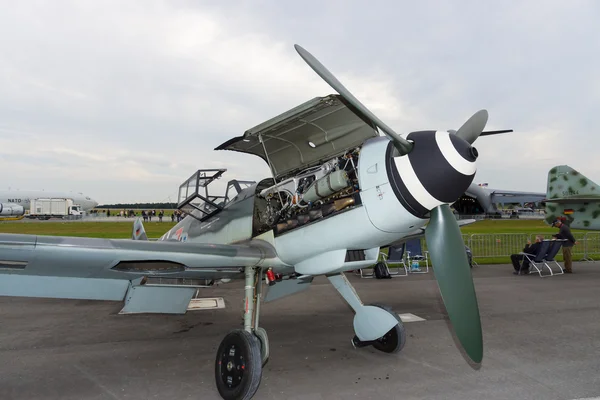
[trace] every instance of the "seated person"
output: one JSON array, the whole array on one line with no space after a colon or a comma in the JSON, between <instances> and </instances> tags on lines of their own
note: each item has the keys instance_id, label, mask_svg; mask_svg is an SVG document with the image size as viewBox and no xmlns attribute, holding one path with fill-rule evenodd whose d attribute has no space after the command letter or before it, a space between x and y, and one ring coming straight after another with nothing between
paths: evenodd
<instances>
[{"instance_id":1,"label":"seated person","mask_svg":"<svg viewBox=\"0 0 600 400\"><path fill-rule=\"evenodd\" d=\"M520 274L524 275L529 273L529 263L523 254L513 254L510 256L512 264L515 270L512 274ZM527 241L527 245L523 248L523 253L532 254L530 255L536 256L541 246L541 242L543 241L543 235L536 235L535 241L536 242L532 244L530 240ZM521 269L521 262L523 262L523 265Z\"/></svg>"}]
</instances>

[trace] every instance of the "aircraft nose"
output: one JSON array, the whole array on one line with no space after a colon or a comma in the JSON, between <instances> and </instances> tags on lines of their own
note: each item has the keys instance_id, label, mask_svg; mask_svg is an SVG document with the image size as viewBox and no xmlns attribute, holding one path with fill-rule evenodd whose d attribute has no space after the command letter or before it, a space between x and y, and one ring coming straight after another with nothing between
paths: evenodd
<instances>
[{"instance_id":1,"label":"aircraft nose","mask_svg":"<svg viewBox=\"0 0 600 400\"><path fill-rule=\"evenodd\" d=\"M476 171L477 150L466 141L454 134L444 131L420 131L413 132L407 136L407 140L412 140L414 144L413 149L408 155L394 157L394 165L399 173L395 176L394 183L413 214L422 217L439 205L453 203L467 190L474 178Z\"/></svg>"}]
</instances>

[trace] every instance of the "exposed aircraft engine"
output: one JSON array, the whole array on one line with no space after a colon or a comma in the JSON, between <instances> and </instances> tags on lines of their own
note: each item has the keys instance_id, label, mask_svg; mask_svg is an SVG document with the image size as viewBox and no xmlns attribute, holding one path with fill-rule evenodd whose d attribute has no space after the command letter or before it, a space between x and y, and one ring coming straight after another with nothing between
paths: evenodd
<instances>
[{"instance_id":1,"label":"exposed aircraft engine","mask_svg":"<svg viewBox=\"0 0 600 400\"><path fill-rule=\"evenodd\" d=\"M353 195L358 192L358 183L356 165L359 149L357 148L322 164L308 168L286 177L276 184L270 178L260 182L257 188L257 211L255 215L255 233L263 232L274 228L277 234L283 232L335 213L355 204L356 200Z\"/></svg>"},{"instance_id":2,"label":"exposed aircraft engine","mask_svg":"<svg viewBox=\"0 0 600 400\"><path fill-rule=\"evenodd\" d=\"M24 208L21 206L16 204L6 203L0 203L0 216L20 216L24 214Z\"/></svg>"},{"instance_id":3,"label":"exposed aircraft engine","mask_svg":"<svg viewBox=\"0 0 600 400\"><path fill-rule=\"evenodd\" d=\"M291 177L284 179L275 185L261 191L260 196L267 198L270 196L275 196L280 193L290 198L290 202L295 197L296 203L299 196L301 197L303 192L315 181L325 177L337 168L337 159L334 159L321 165L306 169Z\"/></svg>"},{"instance_id":4,"label":"exposed aircraft engine","mask_svg":"<svg viewBox=\"0 0 600 400\"><path fill-rule=\"evenodd\" d=\"M302 200L305 202L313 202L320 199L326 198L336 192L348 187L348 176L345 170L337 170L315 181L302 195Z\"/></svg>"}]
</instances>

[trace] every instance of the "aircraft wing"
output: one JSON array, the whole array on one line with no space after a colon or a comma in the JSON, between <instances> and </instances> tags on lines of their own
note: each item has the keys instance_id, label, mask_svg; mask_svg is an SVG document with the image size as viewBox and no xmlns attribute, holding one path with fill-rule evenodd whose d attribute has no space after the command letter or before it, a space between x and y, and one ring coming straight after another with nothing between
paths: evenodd
<instances>
[{"instance_id":1,"label":"aircraft wing","mask_svg":"<svg viewBox=\"0 0 600 400\"><path fill-rule=\"evenodd\" d=\"M530 192L518 191L502 190L490 189L491 194L495 195L510 196L545 196L546 194L547 193L537 192Z\"/></svg>"},{"instance_id":2,"label":"aircraft wing","mask_svg":"<svg viewBox=\"0 0 600 400\"><path fill-rule=\"evenodd\" d=\"M243 266L285 267L279 259L273 246L262 240L252 240L245 244L226 245L220 244L204 244L174 241L150 241L5 234L0 234L0 295L15 296L102 300L123 300L132 286L141 285L142 277L158 277L200 279L214 279L244 277ZM158 296L170 297L163 293Z\"/></svg>"},{"instance_id":3,"label":"aircraft wing","mask_svg":"<svg viewBox=\"0 0 600 400\"><path fill-rule=\"evenodd\" d=\"M478 221L475 219L462 219L457 221L459 227L469 225L476 222Z\"/></svg>"},{"instance_id":4,"label":"aircraft wing","mask_svg":"<svg viewBox=\"0 0 600 400\"><path fill-rule=\"evenodd\" d=\"M544 202L549 203L553 203L562 204L566 203L573 204L587 203L594 202L600 202L600 196L593 197L589 196L585 197L586 196L577 197L579 196L573 196L571 197L561 198L545 199Z\"/></svg>"}]
</instances>

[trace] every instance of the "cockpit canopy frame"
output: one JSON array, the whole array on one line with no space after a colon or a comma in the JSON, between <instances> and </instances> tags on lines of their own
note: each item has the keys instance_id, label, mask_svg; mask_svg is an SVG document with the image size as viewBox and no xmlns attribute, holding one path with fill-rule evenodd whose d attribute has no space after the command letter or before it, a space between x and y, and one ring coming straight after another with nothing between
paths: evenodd
<instances>
[{"instance_id":1,"label":"cockpit canopy frame","mask_svg":"<svg viewBox=\"0 0 600 400\"><path fill-rule=\"evenodd\" d=\"M224 209L228 203L235 199L241 191L255 183L254 181L247 181L233 180L229 181L224 195L214 195L209 192L209 185L220 178L227 169L199 169L180 185L178 195L178 209L200 221L203 221L218 213Z\"/></svg>"}]
</instances>

